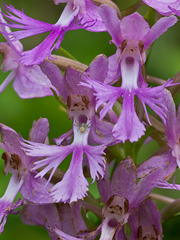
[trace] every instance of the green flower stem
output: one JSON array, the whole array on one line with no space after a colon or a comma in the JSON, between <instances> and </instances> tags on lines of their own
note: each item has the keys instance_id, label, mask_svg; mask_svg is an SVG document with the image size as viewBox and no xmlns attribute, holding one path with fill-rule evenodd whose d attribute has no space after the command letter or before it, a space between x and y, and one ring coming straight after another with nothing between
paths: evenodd
<instances>
[{"instance_id":1,"label":"green flower stem","mask_svg":"<svg viewBox=\"0 0 180 240\"><path fill-rule=\"evenodd\" d=\"M65 57L70 58L68 59L76 60L76 58L72 56L69 52L62 47L61 47L56 51L58 52Z\"/></svg>"},{"instance_id":2,"label":"green flower stem","mask_svg":"<svg viewBox=\"0 0 180 240\"><path fill-rule=\"evenodd\" d=\"M144 17L144 18L149 24L151 28L155 23L157 19L157 11L154 9L150 7L149 7L147 12L145 16Z\"/></svg>"},{"instance_id":3,"label":"green flower stem","mask_svg":"<svg viewBox=\"0 0 180 240\"><path fill-rule=\"evenodd\" d=\"M87 195L84 199L83 205L87 211L90 211L94 213L97 217L102 218L102 208L100 204L100 201L98 199L94 198L92 194L89 191L88 197Z\"/></svg>"},{"instance_id":4,"label":"green flower stem","mask_svg":"<svg viewBox=\"0 0 180 240\"><path fill-rule=\"evenodd\" d=\"M92 212L98 217L102 219L102 210L99 208L88 202L84 201L83 204L83 205L87 211L91 211Z\"/></svg>"},{"instance_id":5,"label":"green flower stem","mask_svg":"<svg viewBox=\"0 0 180 240\"><path fill-rule=\"evenodd\" d=\"M126 9L121 12L122 13L122 17L129 15L133 13L140 7L144 5L145 5L145 3L141 1L140 1L136 3L130 7Z\"/></svg>"},{"instance_id":6,"label":"green flower stem","mask_svg":"<svg viewBox=\"0 0 180 240\"><path fill-rule=\"evenodd\" d=\"M87 229L92 229L94 226L90 220L88 219L86 211L82 206L81 209L81 216L83 220L86 225Z\"/></svg>"}]
</instances>

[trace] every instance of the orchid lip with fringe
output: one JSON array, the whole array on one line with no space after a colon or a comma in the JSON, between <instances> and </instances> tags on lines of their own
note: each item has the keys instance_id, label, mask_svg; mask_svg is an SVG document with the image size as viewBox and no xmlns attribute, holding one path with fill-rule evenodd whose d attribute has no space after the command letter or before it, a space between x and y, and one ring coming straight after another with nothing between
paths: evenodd
<instances>
[{"instance_id":1,"label":"orchid lip with fringe","mask_svg":"<svg viewBox=\"0 0 180 240\"><path fill-rule=\"evenodd\" d=\"M132 88L131 91L127 88L119 87L115 87L104 84L91 79L87 75L84 80L86 81L81 83L84 86L92 88L95 92L94 94L96 98L96 110L102 105L103 107L100 112L100 119L103 119L109 110L111 110L113 106L119 97L123 95L123 101L122 110L119 118L113 129L113 135L115 139L123 141L129 140L132 142L136 141L143 135L145 131L145 127L140 121L135 111L134 104L134 96L136 95L141 101L145 111L149 124L151 124L148 115L145 104L152 108L157 115L159 115L164 123L166 122L166 113L167 109L165 104L166 97L166 93L164 92L164 88L169 86L173 86L172 80L168 80L164 85L152 88Z\"/></svg>"}]
</instances>

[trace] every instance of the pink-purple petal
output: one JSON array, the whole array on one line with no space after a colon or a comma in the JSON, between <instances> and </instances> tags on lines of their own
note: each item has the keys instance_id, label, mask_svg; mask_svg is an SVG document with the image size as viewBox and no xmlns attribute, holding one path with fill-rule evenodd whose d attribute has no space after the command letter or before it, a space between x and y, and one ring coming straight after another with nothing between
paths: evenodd
<instances>
[{"instance_id":1,"label":"pink-purple petal","mask_svg":"<svg viewBox=\"0 0 180 240\"><path fill-rule=\"evenodd\" d=\"M180 185L175 183L175 178L174 181L172 184L167 182L168 181L164 181L166 180L157 183L157 187L160 188L167 189L176 190L180 191Z\"/></svg>"},{"instance_id":2,"label":"pink-purple petal","mask_svg":"<svg viewBox=\"0 0 180 240\"><path fill-rule=\"evenodd\" d=\"M127 198L129 200L134 192L136 188L136 180L137 182L136 171L135 166L130 158L123 160L116 168L113 174L111 182L111 195L118 195L118 196Z\"/></svg>"},{"instance_id":3,"label":"pink-purple petal","mask_svg":"<svg viewBox=\"0 0 180 240\"><path fill-rule=\"evenodd\" d=\"M43 75L43 73L38 65L30 66L26 66L20 65L18 69L18 71L15 77L15 79L13 85L14 89L20 97L25 99L28 98L42 97L46 96L53 95L53 94L50 88L54 88L50 81L44 73Z\"/></svg>"},{"instance_id":4,"label":"pink-purple petal","mask_svg":"<svg viewBox=\"0 0 180 240\"><path fill-rule=\"evenodd\" d=\"M180 17L180 4L179 2L178 9L175 9L174 7L170 7L169 5L169 8L172 12L173 13Z\"/></svg>"},{"instance_id":5,"label":"pink-purple petal","mask_svg":"<svg viewBox=\"0 0 180 240\"><path fill-rule=\"evenodd\" d=\"M115 239L118 240L126 240L125 231L124 232L124 227L123 227L119 229L116 233Z\"/></svg>"},{"instance_id":6,"label":"pink-purple petal","mask_svg":"<svg viewBox=\"0 0 180 240\"><path fill-rule=\"evenodd\" d=\"M59 215L64 217L62 218L60 218L61 227L60 229L66 233L70 234L68 235L76 236L78 232L86 229L86 226L81 216L81 204L82 203L78 202L71 205L67 204L61 204L60 208L59 209Z\"/></svg>"},{"instance_id":7,"label":"pink-purple petal","mask_svg":"<svg viewBox=\"0 0 180 240\"><path fill-rule=\"evenodd\" d=\"M50 62L46 61L45 61L41 63L40 67L43 73L47 76L51 83L58 91L63 97L65 96L64 89L65 86L64 81L64 77L62 73L56 65Z\"/></svg>"},{"instance_id":8,"label":"pink-purple petal","mask_svg":"<svg viewBox=\"0 0 180 240\"><path fill-rule=\"evenodd\" d=\"M24 183L21 189L21 193L24 199L31 203L40 204L52 203L52 199L49 192L52 187L52 185L51 184L47 184L47 181L43 178L44 179L39 178L35 178L36 173L34 172L30 172L32 173L27 174L24 179Z\"/></svg>"},{"instance_id":9,"label":"pink-purple petal","mask_svg":"<svg viewBox=\"0 0 180 240\"><path fill-rule=\"evenodd\" d=\"M152 88L141 89L137 89L135 90L136 94L141 101L144 107L146 103L162 120L165 125L166 119L166 114L167 110L166 103L166 93L164 89L166 87L171 86L172 82L171 80L168 80L164 85Z\"/></svg>"},{"instance_id":10,"label":"pink-purple petal","mask_svg":"<svg viewBox=\"0 0 180 240\"><path fill-rule=\"evenodd\" d=\"M144 238L151 237L151 239L156 239L160 240L162 236L161 217L161 215L157 208L155 203L149 198L147 198L140 206L137 212L129 217L129 222L131 230L131 235L130 240L132 240L136 239L137 235L141 235L138 237L142 237L142 239Z\"/></svg>"},{"instance_id":11,"label":"pink-purple petal","mask_svg":"<svg viewBox=\"0 0 180 240\"><path fill-rule=\"evenodd\" d=\"M66 72L64 82L64 87L66 91L67 96L70 95L76 94L81 95L86 95L89 99L91 102L92 105L93 103L93 98L94 100L93 93L92 89L90 89L81 85L80 84L81 81L83 81L84 76L83 72L79 71L76 70L70 67L69 67L67 71ZM85 75L86 77L86 74Z\"/></svg>"},{"instance_id":12,"label":"pink-purple petal","mask_svg":"<svg viewBox=\"0 0 180 240\"><path fill-rule=\"evenodd\" d=\"M36 157L43 157L57 155L60 154L58 153L62 154L62 151L65 150L65 147L61 147L53 145L47 145L42 143L38 143L29 141L23 141L25 142L21 142L21 146L22 146L26 153L27 154Z\"/></svg>"},{"instance_id":13,"label":"pink-purple petal","mask_svg":"<svg viewBox=\"0 0 180 240\"><path fill-rule=\"evenodd\" d=\"M38 205L33 205L27 204L25 205L24 205L20 213L20 217L22 222L27 225L42 225L44 224L44 220L40 214L40 206Z\"/></svg>"},{"instance_id":14,"label":"pink-purple petal","mask_svg":"<svg viewBox=\"0 0 180 240\"><path fill-rule=\"evenodd\" d=\"M57 144L55 145L60 145L65 146L70 144L72 140L73 134L73 130L72 129L70 130L64 134L63 134L59 137L55 139L54 137L53 141Z\"/></svg>"},{"instance_id":15,"label":"pink-purple petal","mask_svg":"<svg viewBox=\"0 0 180 240\"><path fill-rule=\"evenodd\" d=\"M175 160L175 158L173 158L170 152L166 152L162 154L157 156L154 156L145 161L139 166L137 168L137 177L140 178L144 177L144 176L149 174L152 171L157 168L161 168L163 171L163 175L162 179L172 175L175 171L177 166L177 164Z\"/></svg>"},{"instance_id":16,"label":"pink-purple petal","mask_svg":"<svg viewBox=\"0 0 180 240\"><path fill-rule=\"evenodd\" d=\"M114 139L112 135L112 130L114 125L111 122L100 120L99 119L95 114L91 122L92 123L91 128L90 134L89 137L89 142L92 144L108 144L106 145L112 144L112 143Z\"/></svg>"},{"instance_id":17,"label":"pink-purple petal","mask_svg":"<svg viewBox=\"0 0 180 240\"><path fill-rule=\"evenodd\" d=\"M136 12L123 18L120 24L121 32L123 39L130 39L138 41L143 39L144 36L148 33L150 29L149 25L139 13Z\"/></svg>"},{"instance_id":18,"label":"pink-purple petal","mask_svg":"<svg viewBox=\"0 0 180 240\"><path fill-rule=\"evenodd\" d=\"M55 232L59 238L63 239L64 240L84 240L81 238L77 238L70 235L66 233L65 233L59 229L57 228L52 228L51 230Z\"/></svg>"},{"instance_id":19,"label":"pink-purple petal","mask_svg":"<svg viewBox=\"0 0 180 240\"><path fill-rule=\"evenodd\" d=\"M16 154L20 157L23 164L26 165L30 163L30 159L24 152L21 148L20 142L20 138L18 134L11 128L3 124L0 124L0 129L1 137L3 142L0 142L0 147L2 147L4 151L8 152L12 154Z\"/></svg>"},{"instance_id":20,"label":"pink-purple petal","mask_svg":"<svg viewBox=\"0 0 180 240\"><path fill-rule=\"evenodd\" d=\"M60 148L58 152L55 154L50 155L46 154L46 158L43 160L37 161L33 164L35 164L35 168L34 166L33 170L36 170L42 167L44 167L45 168L38 173L37 173L36 177L40 177L42 178L48 171L52 169L52 171L48 180L48 182L50 181L53 175L57 168L66 157L72 152L72 148L66 147L58 147Z\"/></svg>"},{"instance_id":21,"label":"pink-purple petal","mask_svg":"<svg viewBox=\"0 0 180 240\"><path fill-rule=\"evenodd\" d=\"M167 29L174 25L178 20L175 16L172 16L168 17L164 17L158 20L147 33L141 40L143 41L145 48L147 48L153 42L161 35L165 32L167 31Z\"/></svg>"},{"instance_id":22,"label":"pink-purple petal","mask_svg":"<svg viewBox=\"0 0 180 240\"><path fill-rule=\"evenodd\" d=\"M92 1L88 0L86 0L85 3L85 9L81 9L78 15L79 19L81 19L81 24L87 23L89 22L91 26L87 27L86 30L91 31L98 32L102 31L106 31L106 29L98 12L98 6L93 3Z\"/></svg>"},{"instance_id":23,"label":"pink-purple petal","mask_svg":"<svg viewBox=\"0 0 180 240\"><path fill-rule=\"evenodd\" d=\"M119 48L118 47L116 53L112 55L109 57L108 58L109 66L108 73L107 77L104 82L106 84L110 84L114 83L119 79L121 74L120 69L120 58L121 52Z\"/></svg>"},{"instance_id":24,"label":"pink-purple petal","mask_svg":"<svg viewBox=\"0 0 180 240\"><path fill-rule=\"evenodd\" d=\"M31 50L27 51L24 51L21 55L20 62L25 65L33 65L42 63L46 58L46 57L50 57L50 55L53 49L53 45L57 38L61 35L60 37L62 40L64 36L65 31L64 33L61 29L61 27L56 27L46 38L44 41L37 46ZM61 42L60 38L59 40L57 40Z\"/></svg>"},{"instance_id":25,"label":"pink-purple petal","mask_svg":"<svg viewBox=\"0 0 180 240\"><path fill-rule=\"evenodd\" d=\"M4 4L4 9L7 13L8 14L7 17L8 18L12 20L27 26L36 28L37 27L41 28L45 27L50 24L45 23L38 20L36 20L26 15L24 12L17 9L15 9L15 7L11 5L7 6L9 5ZM13 16L11 13L11 12L14 14Z\"/></svg>"},{"instance_id":26,"label":"pink-purple petal","mask_svg":"<svg viewBox=\"0 0 180 240\"><path fill-rule=\"evenodd\" d=\"M178 9L176 10L180 10L180 6L178 4L179 4L179 0L166 0L168 1L162 0L143 0L146 4L155 9L161 14L163 15L167 15L167 16L173 13L174 12L170 9L173 8L171 9L176 8ZM179 6L179 8L177 7Z\"/></svg>"},{"instance_id":27,"label":"pink-purple petal","mask_svg":"<svg viewBox=\"0 0 180 240\"><path fill-rule=\"evenodd\" d=\"M113 134L114 138L120 140L124 142L127 140L131 140L129 141L132 142L137 141L143 134L144 136L145 129L144 125L141 123L135 111L134 102L134 94L133 92L129 92L129 90L126 90L123 95L123 102L122 111L118 120L113 129Z\"/></svg>"},{"instance_id":28,"label":"pink-purple petal","mask_svg":"<svg viewBox=\"0 0 180 240\"><path fill-rule=\"evenodd\" d=\"M65 7L59 19L56 23L55 26L60 25L64 28L68 27L73 21L74 19L76 22L76 18L79 12L79 7L78 5L75 9L72 2L69 2Z\"/></svg>"},{"instance_id":29,"label":"pink-purple petal","mask_svg":"<svg viewBox=\"0 0 180 240\"><path fill-rule=\"evenodd\" d=\"M122 95L124 90L107 85L106 84L95 81L89 79L87 80L88 84L87 86L92 86L92 87L95 91L94 96L95 94L96 100L96 108L98 108L103 104L107 102L103 108L100 112L100 119L102 120L108 111L109 110L111 110L114 104L118 98Z\"/></svg>"},{"instance_id":30,"label":"pink-purple petal","mask_svg":"<svg viewBox=\"0 0 180 240\"><path fill-rule=\"evenodd\" d=\"M176 125L176 110L174 101L171 94L167 89L166 92L166 99L167 111L167 115L165 127L166 138L168 142L168 144L171 148L172 149L177 140L177 133L176 128L179 124L179 122L178 121Z\"/></svg>"},{"instance_id":31,"label":"pink-purple petal","mask_svg":"<svg viewBox=\"0 0 180 240\"><path fill-rule=\"evenodd\" d=\"M82 168L83 156L83 152L82 148L77 146L74 150L73 153L72 159L69 167L64 176L62 180L53 186L52 190L51 195L52 196L54 201L57 202L61 201L65 203L66 202L71 202L69 203L79 200L77 199L82 199L87 195L88 187L88 183L86 179L83 174Z\"/></svg>"},{"instance_id":32,"label":"pink-purple petal","mask_svg":"<svg viewBox=\"0 0 180 240\"><path fill-rule=\"evenodd\" d=\"M13 70L16 71L17 67L18 69L19 63L17 61L17 60L20 56L20 52L19 52L14 48L16 47L13 47L6 43L0 43L0 51L3 57L2 60L1 69L4 73L5 72Z\"/></svg>"},{"instance_id":33,"label":"pink-purple petal","mask_svg":"<svg viewBox=\"0 0 180 240\"><path fill-rule=\"evenodd\" d=\"M100 196L101 196L104 203L106 203L111 196L111 184L110 180L109 167L107 166L105 171L104 176L103 178L98 180L97 183L98 188Z\"/></svg>"},{"instance_id":34,"label":"pink-purple petal","mask_svg":"<svg viewBox=\"0 0 180 240\"><path fill-rule=\"evenodd\" d=\"M157 185L157 184L163 177L163 173L162 169L158 168L152 171L147 175L142 178L137 185L135 193L132 195L129 201L130 205L130 209L137 208L138 208L140 203L148 196Z\"/></svg>"},{"instance_id":35,"label":"pink-purple petal","mask_svg":"<svg viewBox=\"0 0 180 240\"><path fill-rule=\"evenodd\" d=\"M118 18L116 10L112 8L105 5L102 5L99 10L99 13L102 19L102 21L105 26L107 30L110 34L112 37L112 39L116 46L119 47L121 44L123 40L123 38L121 34L120 21Z\"/></svg>"},{"instance_id":36,"label":"pink-purple petal","mask_svg":"<svg viewBox=\"0 0 180 240\"><path fill-rule=\"evenodd\" d=\"M20 213L20 217L22 222L27 225L40 225L46 228L48 232L51 239L53 240L57 240L57 235L53 232L50 229L50 228L55 227L60 227L60 222L58 210L55 204L50 204L36 205L32 205L28 204L24 206Z\"/></svg>"},{"instance_id":37,"label":"pink-purple petal","mask_svg":"<svg viewBox=\"0 0 180 240\"><path fill-rule=\"evenodd\" d=\"M91 178L93 179L93 183L97 177L98 180L100 176L102 178L103 178L105 169L105 160L102 155L103 155L103 151L105 147L105 145L101 145L97 146L88 146L84 147L84 152L86 155L87 156L90 170Z\"/></svg>"},{"instance_id":38,"label":"pink-purple petal","mask_svg":"<svg viewBox=\"0 0 180 240\"><path fill-rule=\"evenodd\" d=\"M44 143L48 135L49 131L49 122L47 118L42 118L38 119L38 121L34 121L33 123L32 130L31 128L29 136L31 141L35 142Z\"/></svg>"},{"instance_id":39,"label":"pink-purple petal","mask_svg":"<svg viewBox=\"0 0 180 240\"><path fill-rule=\"evenodd\" d=\"M4 37L6 40L10 45L14 51L18 54L23 51L23 47L21 43L18 41L11 42L10 39L12 35L10 34L11 32L10 28L7 26L5 25L7 24L3 17L3 15L4 14L0 13L0 32L2 32Z\"/></svg>"},{"instance_id":40,"label":"pink-purple petal","mask_svg":"<svg viewBox=\"0 0 180 240\"><path fill-rule=\"evenodd\" d=\"M86 72L90 77L90 78L100 82L104 82L105 78L107 77L108 71L108 61L107 57L103 54L96 56L90 64L88 70L87 68ZM98 68L98 72L97 70Z\"/></svg>"}]
</instances>

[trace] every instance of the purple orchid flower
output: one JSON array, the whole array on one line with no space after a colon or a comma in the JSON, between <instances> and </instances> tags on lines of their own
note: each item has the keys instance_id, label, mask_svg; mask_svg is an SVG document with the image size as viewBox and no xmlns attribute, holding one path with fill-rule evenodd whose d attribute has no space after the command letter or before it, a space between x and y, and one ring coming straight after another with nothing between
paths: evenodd
<instances>
[{"instance_id":1,"label":"purple orchid flower","mask_svg":"<svg viewBox=\"0 0 180 240\"><path fill-rule=\"evenodd\" d=\"M123 95L123 99L122 110L120 116L113 129L113 135L116 140L123 141L129 140L132 142L136 141L144 134L145 128L144 124L139 119L135 110L134 101L135 95L139 98L142 104L148 120L149 124L151 124L147 113L146 106L147 104L165 123L166 113L166 107L164 104L165 99L164 88L170 86L172 81L171 80L167 81L164 85L152 88L148 88L146 83L144 81L141 72L141 66L145 61L145 51L151 43L163 33L171 26L175 24L178 19L174 16L166 17L159 20L156 23L151 29L142 16L137 13L125 17L120 21L117 16L115 10L104 5L102 5L99 11L104 24L111 35L113 40L112 41L118 48L114 56L109 57L109 71L108 76L105 80L104 83L96 81L87 75L85 78L86 83L82 83L83 86L90 87L95 91L96 101L96 108L103 106L102 110L100 112L100 119L103 119L107 113L113 106L116 101ZM115 87L107 85L112 83L118 80L121 75L122 77L122 82L121 87Z\"/></svg>"},{"instance_id":2,"label":"purple orchid flower","mask_svg":"<svg viewBox=\"0 0 180 240\"><path fill-rule=\"evenodd\" d=\"M13 6L9 5L9 6L5 5L5 10L8 14L2 13L8 20L9 24L3 24L12 28L23 29L18 31L11 34L11 40L19 40L31 36L47 32L51 32L50 33L43 42L31 50L22 52L19 59L20 63L28 66L42 63L46 58L46 57L51 58L51 53L54 49L58 50L66 32L72 30L83 28L87 29L91 31L96 31L105 30L98 14L97 7L95 4L90 1L76 1L71 0L67 1L61 1L62 2L67 2L67 4L58 20L55 24L51 24L36 20L28 16L22 11L17 10ZM60 1L55 1L57 5ZM95 26L92 29L91 26ZM94 11L95 15L92 14ZM11 22L14 21L15 23Z\"/></svg>"},{"instance_id":3,"label":"purple orchid flower","mask_svg":"<svg viewBox=\"0 0 180 240\"><path fill-rule=\"evenodd\" d=\"M180 17L180 2L179 5L178 10L174 8L170 7L169 7L174 14Z\"/></svg>"},{"instance_id":4,"label":"purple orchid flower","mask_svg":"<svg viewBox=\"0 0 180 240\"><path fill-rule=\"evenodd\" d=\"M99 227L92 233L94 234L99 233L101 228L101 233L100 240L105 240L118 239L126 239L123 232L123 227L128 221L129 217L133 214L138 210L140 205L151 192L155 186L155 181L159 178L162 173L162 171L158 169L154 169L151 173L147 175L137 183L137 178L135 165L133 164L131 159L124 159L116 168L114 172L111 181L110 179L108 170L107 170L103 180L98 181L99 192L101 196L104 203L104 207L102 211L103 215L103 220Z\"/></svg>"},{"instance_id":5,"label":"purple orchid flower","mask_svg":"<svg viewBox=\"0 0 180 240\"><path fill-rule=\"evenodd\" d=\"M112 131L114 124L108 121L100 120L98 116L94 113L95 103L95 98L92 89L84 87L79 84L83 81L84 76L84 72L79 71L70 67L69 66L64 76L61 72L57 66L49 62L44 62L40 65L43 72L50 80L52 84L56 89L58 93L62 96L62 101L68 105L70 100L69 96L77 95L81 96L88 97L89 107L89 116L91 120L91 127L89 135L89 143L94 145L99 144L104 144L109 145L116 144L112 135ZM99 55L93 60L88 68L85 72L85 74L94 79L101 81L105 80L108 72L108 61L107 57L103 55ZM108 111L109 117L113 123L114 116ZM72 137L72 131L68 134ZM68 116L73 118L71 110L71 116ZM98 67L98 72L97 70ZM69 115L69 110L68 113Z\"/></svg>"},{"instance_id":6,"label":"purple orchid flower","mask_svg":"<svg viewBox=\"0 0 180 240\"><path fill-rule=\"evenodd\" d=\"M167 143L170 148L172 155L176 160L176 162L179 168L180 168L180 104L179 104L177 112L177 115L176 112L175 104L174 102L170 92L168 90L167 92L167 108L168 110L167 115L167 119L165 127L165 131L166 135Z\"/></svg>"},{"instance_id":7,"label":"purple orchid flower","mask_svg":"<svg viewBox=\"0 0 180 240\"><path fill-rule=\"evenodd\" d=\"M0 43L0 52L3 56L1 68L3 72L12 71L0 86L0 93L5 89L10 82L14 79L13 88L21 98L29 98L42 97L52 95L52 92L50 88L54 88L50 81L42 71L38 65L30 66L25 66L17 61L23 52L23 48L22 44L18 41L10 42L11 33L10 28L1 24L7 24L3 18L2 14L0 14L0 30L3 34L7 41L7 43Z\"/></svg>"},{"instance_id":8,"label":"purple orchid flower","mask_svg":"<svg viewBox=\"0 0 180 240\"><path fill-rule=\"evenodd\" d=\"M106 29L99 14L97 5L95 5L93 1L89 0L54 0L54 2L57 6L60 3L64 3L71 4L72 8L75 8L73 9L79 8L78 17L82 25L88 23L88 22L93 24L87 25L86 30L91 31L98 32L102 31L106 31Z\"/></svg>"},{"instance_id":9,"label":"purple orchid flower","mask_svg":"<svg viewBox=\"0 0 180 240\"><path fill-rule=\"evenodd\" d=\"M20 218L23 223L27 225L39 225L45 227L47 230L51 239L53 240L57 240L57 238L56 234L49 230L50 227L53 227L58 226L59 228L60 222L59 217L58 210L55 204L34 205L33 205L27 204L26 205L25 204L20 212Z\"/></svg>"},{"instance_id":10,"label":"purple orchid flower","mask_svg":"<svg viewBox=\"0 0 180 240\"><path fill-rule=\"evenodd\" d=\"M143 0L145 3L146 4L151 7L157 10L160 14L168 16L168 15L175 14L179 16L180 16L180 1L178 0L157 0L159 1L155 0Z\"/></svg>"},{"instance_id":11,"label":"purple orchid flower","mask_svg":"<svg viewBox=\"0 0 180 240\"><path fill-rule=\"evenodd\" d=\"M175 171L177 166L180 167L180 145L179 141L180 133L180 123L179 125L180 119L180 110L179 112L180 106L178 109L177 114L176 116L176 111L174 102L170 92L166 89L167 115L166 124L164 125L165 129L166 136L168 147L169 145L169 150L164 152L161 154L156 156L156 155L145 161L137 168L137 174L138 178L142 178L145 174L149 174L152 169L157 168L161 168L163 171L162 179L156 183L158 188L162 188L178 190L180 191L180 185L176 184L175 183L175 177L173 183L171 184L167 182L171 177Z\"/></svg>"},{"instance_id":12,"label":"purple orchid flower","mask_svg":"<svg viewBox=\"0 0 180 240\"><path fill-rule=\"evenodd\" d=\"M37 205L32 205L28 204L24 206L23 207L20 213L20 217L23 223L29 225L40 225L46 228L48 232L51 239L53 240L57 240L57 235L63 239L67 239L63 237L66 236L68 240L69 239L74 239L77 233L81 230L85 230L86 226L81 216L81 204L77 203L72 205L66 204L61 204L58 208L55 204Z\"/></svg>"},{"instance_id":13,"label":"purple orchid flower","mask_svg":"<svg viewBox=\"0 0 180 240\"><path fill-rule=\"evenodd\" d=\"M41 65L42 70L48 77L61 95L63 100L67 105L67 111L69 118L73 118L73 129L67 133L62 135L57 139L55 141L58 146L49 146L28 141L22 145L27 154L31 156L44 158L43 160L35 162L35 170L45 166L45 168L36 175L42 177L52 168L52 171L49 180L50 181L56 169L69 154L73 153L71 162L69 168L61 181L54 185L52 189L51 194L55 202L72 202L84 198L88 189L88 183L82 172L82 168L83 160L86 165L89 165L90 170L90 174L93 180L98 179L104 175L105 163L102 155L106 144L111 143L113 139L111 135L112 129L112 124L101 121L100 123L95 115L94 108L95 102L92 89L79 85L83 78L83 72L73 69L69 67L64 76L55 65L46 62ZM87 70L86 74L88 74L96 79L105 79L107 72L107 60L105 56L99 56L92 62ZM96 64L101 67L99 72L95 71L95 66ZM106 72L104 69L103 64L105 66ZM74 141L71 142L72 136Z\"/></svg>"},{"instance_id":14,"label":"purple orchid flower","mask_svg":"<svg viewBox=\"0 0 180 240\"><path fill-rule=\"evenodd\" d=\"M73 153L71 161L69 168L61 181L55 184L51 191L51 195L54 202L67 202L67 201L71 202L76 201L85 197L87 193L88 189L88 183L86 179L83 174L82 167L84 155L85 153L90 169L90 173L93 180L98 179L104 175L105 162L102 156L105 145L93 146L88 145L88 138L91 125L91 122L88 116L83 112L75 111L73 119L73 129L74 137L73 142L69 145L61 146L49 146L44 144L25 141L28 143L21 143L28 156L39 157L44 158L43 160L35 162L34 171L42 167L46 167L38 173L35 177L43 177L51 168L52 171L50 176L48 182L50 181L55 171L60 164L69 154ZM82 103L79 107L85 107ZM79 102L76 101L74 105L75 105Z\"/></svg>"},{"instance_id":15,"label":"purple orchid flower","mask_svg":"<svg viewBox=\"0 0 180 240\"><path fill-rule=\"evenodd\" d=\"M159 188L171 189L180 191L180 185L176 184L175 181L175 177L172 184L167 181L172 177L172 176L175 172L177 165L176 159L172 154L172 149L161 154L156 156L156 155L152 157L145 161L137 167L137 176L138 178L142 178L145 176L143 175L149 174L152 170L156 168L158 169L162 169L163 173L161 176L161 180L160 178L156 183L156 187Z\"/></svg>"},{"instance_id":16,"label":"purple orchid flower","mask_svg":"<svg viewBox=\"0 0 180 240\"><path fill-rule=\"evenodd\" d=\"M141 239L152 239L161 240L162 238L161 216L161 215L157 208L155 203L150 199L152 198L146 198L140 205L138 209L134 214L129 217L129 223L131 230L131 235L130 240Z\"/></svg>"},{"instance_id":17,"label":"purple orchid flower","mask_svg":"<svg viewBox=\"0 0 180 240\"><path fill-rule=\"evenodd\" d=\"M29 202L43 204L52 202L52 198L50 196L49 191L52 186L44 179L40 179L35 178L36 172L30 170L33 165L34 158L27 156L21 148L20 143L21 137L12 129L2 124L1 123L0 129L2 140L0 143L0 147L5 150L2 156L5 162L4 172L6 175L9 171L12 175L9 184L3 197L0 198L0 233L3 231L7 218L8 213L12 211L23 203L19 200L15 203L13 203L14 199L19 191L20 191L24 199L24 204L27 200ZM47 134L49 130L49 125L47 119L41 119L35 123L31 131L31 140L36 142L37 141L44 142L46 138ZM44 129L42 132L42 128Z\"/></svg>"}]
</instances>

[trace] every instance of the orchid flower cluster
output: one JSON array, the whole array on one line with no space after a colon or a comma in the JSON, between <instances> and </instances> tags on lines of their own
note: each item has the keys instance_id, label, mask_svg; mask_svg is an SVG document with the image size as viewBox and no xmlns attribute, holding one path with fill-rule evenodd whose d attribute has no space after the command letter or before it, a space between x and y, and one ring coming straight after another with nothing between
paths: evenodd
<instances>
[{"instance_id":1,"label":"orchid flower cluster","mask_svg":"<svg viewBox=\"0 0 180 240\"><path fill-rule=\"evenodd\" d=\"M0 199L0 234L6 230L5 224L8 219L8 214L19 214L23 223L29 225L39 225L45 228L51 240L89 240L93 239L108 240L138 240L153 239L159 240L163 238L163 230L161 224L167 213L172 217L180 210L172 213L170 206L178 206L178 200L174 200L160 211L155 200L160 200L168 202L166 197L151 192L156 188L162 188L180 191L180 186L174 179L173 183L169 181L172 176L180 167L180 104L175 105L174 98L178 94L180 78L179 74L166 81L147 75L145 69L146 59L153 43L165 32L176 24L180 15L180 0L144 0L127 11L121 11L112 0L54 0L54 4L66 4L57 22L53 24L40 21L32 18L22 11L10 5L2 5L0 13L0 32L6 41L0 43L0 52L2 56L1 71L10 73L0 86L0 92L4 91L8 84L13 81L13 88L20 98L24 99L54 96L65 111L68 118L72 120L72 129L57 138L53 139L54 144L50 143L48 136L49 130L49 120L44 118L34 121L27 140L10 127L0 122L0 129L1 137L0 146L3 150L2 161L4 160L4 175L10 173L11 177L7 188L4 194ZM84 29L95 34L99 32L108 32L112 38L111 42L116 46L116 51L111 57L103 54L96 56L88 66L68 57L58 55L56 51L60 48L66 31ZM137 164L137 156L140 149L152 139L156 140L160 146L158 152L140 164ZM31 50L24 51L20 40L32 36L48 32L45 39ZM147 5L147 10L154 8L154 15L153 24L149 25L148 18L135 11L142 5ZM99 198L95 197L89 190L89 184L97 183ZM88 215L91 211L99 220L94 226ZM71 159L66 171L62 170L61 163L67 163ZM15 201L18 191L22 197Z\"/></svg>"}]
</instances>

